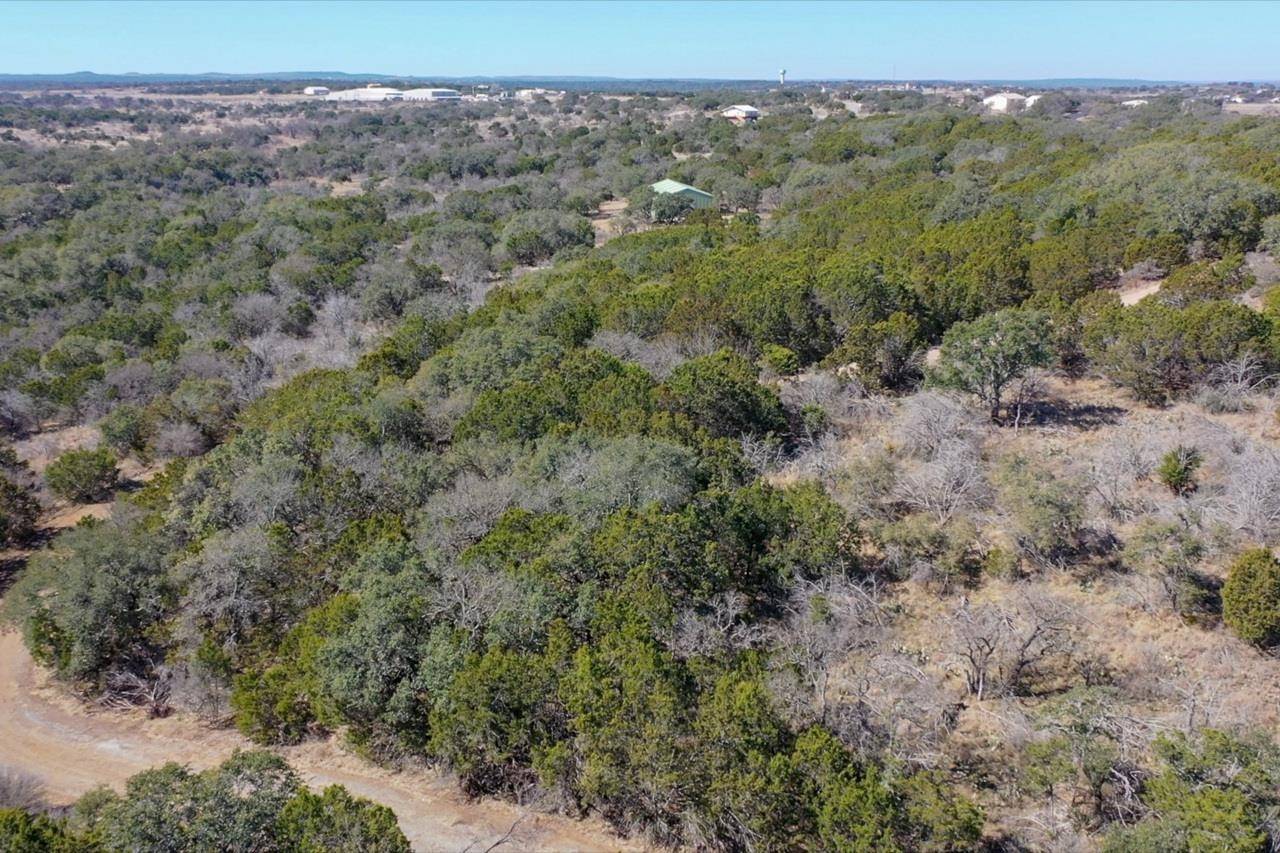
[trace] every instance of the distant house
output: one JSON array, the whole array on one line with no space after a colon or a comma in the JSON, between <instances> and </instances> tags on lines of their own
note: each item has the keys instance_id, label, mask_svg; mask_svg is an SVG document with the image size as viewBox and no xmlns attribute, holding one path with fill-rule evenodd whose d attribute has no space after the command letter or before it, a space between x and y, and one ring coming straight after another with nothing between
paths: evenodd
<instances>
[{"instance_id":1,"label":"distant house","mask_svg":"<svg viewBox=\"0 0 1280 853\"><path fill-rule=\"evenodd\" d=\"M741 104L737 105L733 105L722 111L721 115L734 124L744 124L756 121L760 116L760 110L750 105Z\"/></svg>"},{"instance_id":2,"label":"distant house","mask_svg":"<svg viewBox=\"0 0 1280 853\"><path fill-rule=\"evenodd\" d=\"M1002 92L985 97L982 102L985 108L991 112L1001 114L1006 114L1018 112L1026 106L1027 98L1019 93L1011 92Z\"/></svg>"},{"instance_id":3,"label":"distant house","mask_svg":"<svg viewBox=\"0 0 1280 853\"><path fill-rule=\"evenodd\" d=\"M689 200L693 208L709 208L714 206L714 198L712 194L689 185L670 179L665 179L651 185L651 189L658 194L679 196Z\"/></svg>"},{"instance_id":4,"label":"distant house","mask_svg":"<svg viewBox=\"0 0 1280 853\"><path fill-rule=\"evenodd\" d=\"M399 101L404 99L404 93L399 90L385 87L380 84L373 83L363 88L332 92L324 97L327 101L371 102Z\"/></svg>"},{"instance_id":5,"label":"distant house","mask_svg":"<svg viewBox=\"0 0 1280 853\"><path fill-rule=\"evenodd\" d=\"M463 98L458 90L439 88L418 88L403 91L403 98L407 101L445 101L452 102L459 101Z\"/></svg>"},{"instance_id":6,"label":"distant house","mask_svg":"<svg viewBox=\"0 0 1280 853\"><path fill-rule=\"evenodd\" d=\"M1029 109L1036 103L1043 98L1043 94L1034 94L1026 98L1022 108Z\"/></svg>"},{"instance_id":7,"label":"distant house","mask_svg":"<svg viewBox=\"0 0 1280 853\"><path fill-rule=\"evenodd\" d=\"M1135 99L1126 100L1121 102L1121 106L1128 108L1136 108L1148 105L1149 101L1145 99L1137 98Z\"/></svg>"},{"instance_id":8,"label":"distant house","mask_svg":"<svg viewBox=\"0 0 1280 853\"><path fill-rule=\"evenodd\" d=\"M327 87L323 86L309 86L304 88L303 93L304 95L313 96L324 96L329 95L331 90Z\"/></svg>"}]
</instances>

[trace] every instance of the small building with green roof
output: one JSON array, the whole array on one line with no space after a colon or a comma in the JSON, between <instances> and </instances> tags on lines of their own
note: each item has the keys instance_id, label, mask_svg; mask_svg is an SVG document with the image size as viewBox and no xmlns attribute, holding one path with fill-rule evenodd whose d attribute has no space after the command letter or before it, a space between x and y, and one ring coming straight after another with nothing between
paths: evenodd
<instances>
[{"instance_id":1,"label":"small building with green roof","mask_svg":"<svg viewBox=\"0 0 1280 853\"><path fill-rule=\"evenodd\" d=\"M714 196L710 193L686 184L670 179L665 179L651 185L651 189L656 193L680 196L689 200L693 208L709 208L714 206Z\"/></svg>"}]
</instances>

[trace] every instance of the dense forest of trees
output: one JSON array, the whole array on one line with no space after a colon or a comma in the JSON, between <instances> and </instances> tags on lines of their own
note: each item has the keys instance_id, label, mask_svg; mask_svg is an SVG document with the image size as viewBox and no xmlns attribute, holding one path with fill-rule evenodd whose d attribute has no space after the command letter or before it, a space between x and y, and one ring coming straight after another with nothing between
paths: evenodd
<instances>
[{"instance_id":1,"label":"dense forest of trees","mask_svg":"<svg viewBox=\"0 0 1280 853\"><path fill-rule=\"evenodd\" d=\"M465 792L533 800L669 844L738 850L1034 849L1045 841L1006 817L1010 803L1062 799L1065 824L1110 850L1262 850L1280 842L1280 750L1259 731L1201 725L1136 739L1121 675L1079 651L1079 624L1055 600L1016 592L1017 581L1082 571L1158 577L1181 618L1265 649L1280 643L1280 566L1266 549L1280 543L1280 460L1262 443L1211 462L1217 518L1196 501L1199 459L1189 451L1159 462L1165 501L1136 525L1118 461L1085 486L1028 456L989 450L1019 425L1043 375L1101 377L1144 406L1194 399L1211 411L1239 411L1280 364L1280 301L1243 305L1257 258L1280 250L1280 122L1204 115L1170 95L1135 111L1059 98L1021 118L980 118L962 106L884 95L858 120L829 94L763 93L761 122L735 128L715 111L733 92L671 98L577 95L535 104L335 109L329 104L255 106L214 134L190 128L215 117L176 103L28 98L0 102L0 126L29 134L0 144L0 425L13 441L51 425L95 425L101 446L67 453L43 471L44 486L65 500L100 500L114 488L121 458L164 464L162 473L33 555L5 603L37 659L91 694L160 683L170 704L233 723L261 745L293 743L336 730L376 762L432 761L455 773ZM80 831L0 813L0 832L97 832L109 847L133 848L128 809L155 811L159 787L217 793L225 783L169 767L121 797L84 804ZM636 203L598 248L590 217L604 199L634 197L663 176L713 191L724 212L680 212L657 226ZM328 849L319 800L260 755L242 771L276 774L277 804L258 829L289 849ZM982 762L955 744L961 712L999 696L1033 702L999 760ZM0 538L20 542L34 528L38 479L6 449L0 459ZM898 628L907 596L927 597L948 665L940 675ZM871 454L841 452L843 438L890 419L894 440ZM1123 276L1164 282L1156 295L1126 307L1115 292ZM131 144L90 146L84 135L113 122L131 128ZM342 826L382 833L384 817L326 792L363 816ZM1014 588L1004 605L971 603L969 594L998 583ZM1203 573L1208 559L1233 568L1220 590Z\"/></svg>"}]
</instances>

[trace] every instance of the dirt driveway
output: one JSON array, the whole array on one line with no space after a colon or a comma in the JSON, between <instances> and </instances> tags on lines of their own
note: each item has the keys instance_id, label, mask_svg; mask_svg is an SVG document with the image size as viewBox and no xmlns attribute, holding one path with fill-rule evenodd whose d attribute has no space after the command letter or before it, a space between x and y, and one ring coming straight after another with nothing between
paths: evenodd
<instances>
[{"instance_id":1,"label":"dirt driveway","mask_svg":"<svg viewBox=\"0 0 1280 853\"><path fill-rule=\"evenodd\" d=\"M172 760L200 770L220 762L237 749L251 746L234 731L212 729L184 715L150 721L140 714L90 710L55 686L33 662L19 636L11 631L0 634L0 763L41 777L51 802L65 805L96 785L106 784L119 789L130 775ZM592 851L642 849L613 837L602 824L537 813L495 800L467 802L451 782L426 772L396 773L380 769L344 752L333 742L319 742L279 750L309 786L317 788L336 783L393 809L416 851L486 850L516 826L501 850Z\"/></svg>"}]
</instances>

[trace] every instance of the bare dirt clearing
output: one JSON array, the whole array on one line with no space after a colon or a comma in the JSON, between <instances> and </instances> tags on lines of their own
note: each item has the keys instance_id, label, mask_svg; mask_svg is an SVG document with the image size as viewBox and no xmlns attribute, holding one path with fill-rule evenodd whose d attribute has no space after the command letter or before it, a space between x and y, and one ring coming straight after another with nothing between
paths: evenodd
<instances>
[{"instance_id":1,"label":"bare dirt clearing","mask_svg":"<svg viewBox=\"0 0 1280 853\"><path fill-rule=\"evenodd\" d=\"M595 235L595 245L599 246L618 235L615 221L626 209L629 202L625 199L612 199L601 203L596 214L590 219Z\"/></svg>"},{"instance_id":2,"label":"bare dirt clearing","mask_svg":"<svg viewBox=\"0 0 1280 853\"><path fill-rule=\"evenodd\" d=\"M40 473L56 458L67 451L96 448L101 439L101 434L96 427L81 425L52 429L48 429L35 433L24 439L13 442L13 448L18 457L29 465L34 472Z\"/></svg>"},{"instance_id":3,"label":"bare dirt clearing","mask_svg":"<svg viewBox=\"0 0 1280 853\"><path fill-rule=\"evenodd\" d=\"M90 710L48 682L48 677L34 664L18 634L10 632L0 635L0 762L40 776L52 801L63 805L102 783L119 788L130 775L173 760L202 770L220 762L236 751L252 745L233 731L211 729L184 714L151 721L142 714ZM541 814L499 801L467 802L449 780L428 772L393 772L371 766L328 740L279 750L309 786L317 788L337 783L393 809L416 851L461 850L469 845L482 850L501 838L519 821L508 845L519 850L619 850L640 848L611 837L603 824Z\"/></svg>"},{"instance_id":4,"label":"bare dirt clearing","mask_svg":"<svg viewBox=\"0 0 1280 853\"><path fill-rule=\"evenodd\" d=\"M1163 279L1157 280L1142 280L1124 287L1119 292L1122 305L1133 306L1143 299L1159 292L1163 284Z\"/></svg>"},{"instance_id":5,"label":"bare dirt clearing","mask_svg":"<svg viewBox=\"0 0 1280 853\"><path fill-rule=\"evenodd\" d=\"M1276 103L1224 103L1222 112L1251 116L1280 116L1280 104Z\"/></svg>"}]
</instances>

